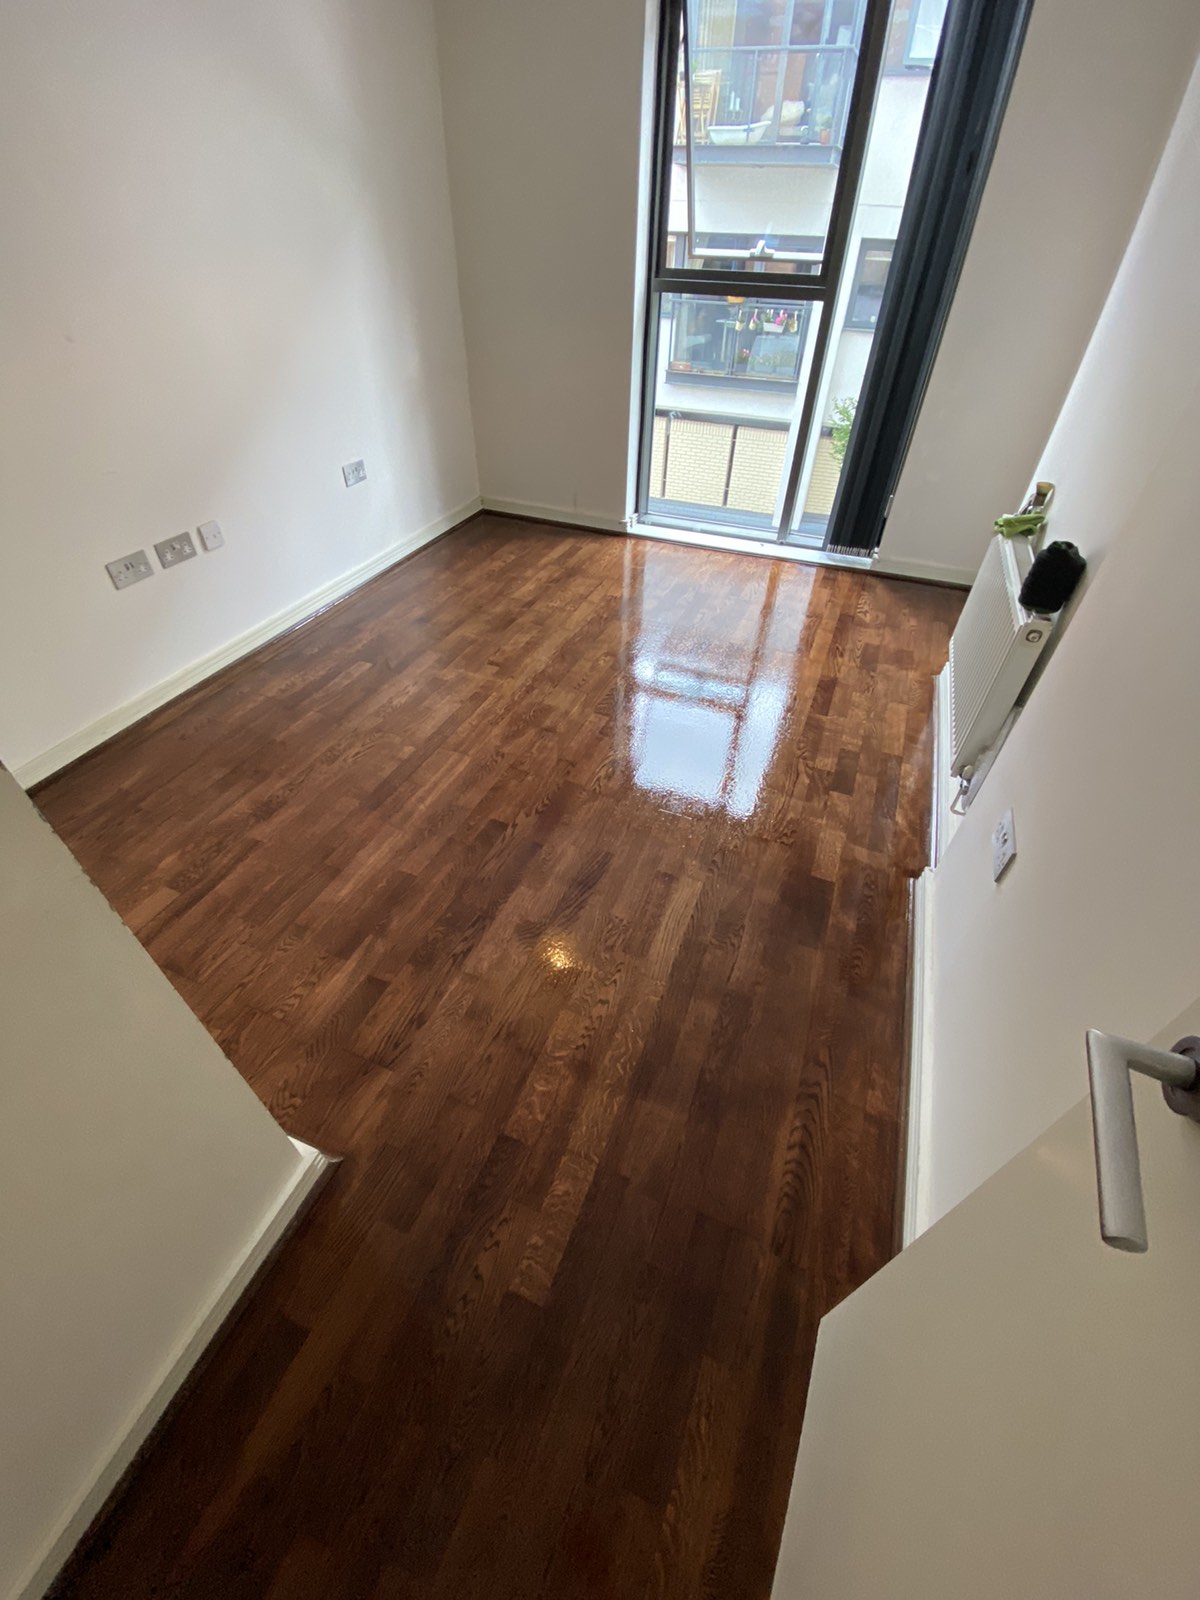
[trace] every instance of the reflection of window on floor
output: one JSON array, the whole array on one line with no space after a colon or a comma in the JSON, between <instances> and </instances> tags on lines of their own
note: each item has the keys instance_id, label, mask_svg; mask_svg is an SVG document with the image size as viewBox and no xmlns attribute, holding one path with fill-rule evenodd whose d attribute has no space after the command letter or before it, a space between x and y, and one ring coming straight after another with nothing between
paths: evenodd
<instances>
[{"instance_id":1,"label":"reflection of window on floor","mask_svg":"<svg viewBox=\"0 0 1200 1600\"><path fill-rule=\"evenodd\" d=\"M805 620L805 602L796 603L794 586L781 594L779 564L769 562L763 575L739 579L738 604L757 611L752 636L740 627L735 638L718 633L702 638L656 608L657 583L671 583L665 562L639 549L627 567L626 626L631 627L632 695L622 701L623 727L634 784L666 805L689 811L722 811L734 817L749 817L757 804L775 756L789 702L791 678Z\"/></svg>"},{"instance_id":2,"label":"reflection of window on floor","mask_svg":"<svg viewBox=\"0 0 1200 1600\"><path fill-rule=\"evenodd\" d=\"M846 329L872 330L876 327L892 258L894 240L865 239L861 242L853 286L844 324Z\"/></svg>"},{"instance_id":3,"label":"reflection of window on floor","mask_svg":"<svg viewBox=\"0 0 1200 1600\"><path fill-rule=\"evenodd\" d=\"M710 381L714 378L765 381L796 386L811 307L803 303L773 305L765 301L722 301L672 297L667 367L672 378Z\"/></svg>"}]
</instances>

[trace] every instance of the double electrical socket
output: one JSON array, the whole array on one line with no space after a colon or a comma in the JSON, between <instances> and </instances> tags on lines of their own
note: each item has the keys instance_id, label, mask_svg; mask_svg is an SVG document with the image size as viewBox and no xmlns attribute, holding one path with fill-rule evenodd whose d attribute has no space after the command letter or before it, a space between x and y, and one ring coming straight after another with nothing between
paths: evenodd
<instances>
[{"instance_id":1,"label":"double electrical socket","mask_svg":"<svg viewBox=\"0 0 1200 1600\"><path fill-rule=\"evenodd\" d=\"M144 550L139 550L127 556L107 563L106 568L114 587L119 590L133 585L153 575L153 569Z\"/></svg>"},{"instance_id":2,"label":"double electrical socket","mask_svg":"<svg viewBox=\"0 0 1200 1600\"><path fill-rule=\"evenodd\" d=\"M343 466L342 471L345 487L352 487L366 480L365 462L360 459Z\"/></svg>"},{"instance_id":3,"label":"double electrical socket","mask_svg":"<svg viewBox=\"0 0 1200 1600\"><path fill-rule=\"evenodd\" d=\"M154 547L162 567L166 568L177 565L196 556L197 552L190 533L190 531L156 543Z\"/></svg>"}]
</instances>

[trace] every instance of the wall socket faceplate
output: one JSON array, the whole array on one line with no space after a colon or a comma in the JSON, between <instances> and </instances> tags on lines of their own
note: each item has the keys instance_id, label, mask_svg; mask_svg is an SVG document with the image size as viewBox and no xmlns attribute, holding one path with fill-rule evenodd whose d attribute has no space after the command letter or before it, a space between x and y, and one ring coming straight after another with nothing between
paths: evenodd
<instances>
[{"instance_id":1,"label":"wall socket faceplate","mask_svg":"<svg viewBox=\"0 0 1200 1600\"><path fill-rule=\"evenodd\" d=\"M225 538L219 523L215 521L208 521L199 525L198 534L202 545L205 551L212 552L224 546Z\"/></svg>"},{"instance_id":2,"label":"wall socket faceplate","mask_svg":"<svg viewBox=\"0 0 1200 1600\"><path fill-rule=\"evenodd\" d=\"M365 481L366 477L365 462L360 459L343 466L342 471L345 486L350 487Z\"/></svg>"},{"instance_id":3,"label":"wall socket faceplate","mask_svg":"<svg viewBox=\"0 0 1200 1600\"><path fill-rule=\"evenodd\" d=\"M145 550L140 550L106 564L106 569L115 588L120 590L153 576L153 569Z\"/></svg>"},{"instance_id":4,"label":"wall socket faceplate","mask_svg":"<svg viewBox=\"0 0 1200 1600\"><path fill-rule=\"evenodd\" d=\"M1015 857L1016 850L1013 813L1011 809L1006 810L995 826L992 836L992 862L993 880L998 882Z\"/></svg>"},{"instance_id":5,"label":"wall socket faceplate","mask_svg":"<svg viewBox=\"0 0 1200 1600\"><path fill-rule=\"evenodd\" d=\"M194 557L197 553L190 533L186 532L156 543L154 547L163 568L175 566Z\"/></svg>"}]
</instances>

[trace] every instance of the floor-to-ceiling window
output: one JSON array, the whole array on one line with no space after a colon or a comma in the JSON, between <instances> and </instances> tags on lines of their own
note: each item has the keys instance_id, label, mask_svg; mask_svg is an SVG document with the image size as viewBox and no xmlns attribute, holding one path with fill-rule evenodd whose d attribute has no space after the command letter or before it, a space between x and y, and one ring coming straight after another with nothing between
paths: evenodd
<instances>
[{"instance_id":1,"label":"floor-to-ceiling window","mask_svg":"<svg viewBox=\"0 0 1200 1600\"><path fill-rule=\"evenodd\" d=\"M947 0L668 0L659 101L659 148L639 512L647 519L824 544L887 283Z\"/></svg>"}]
</instances>

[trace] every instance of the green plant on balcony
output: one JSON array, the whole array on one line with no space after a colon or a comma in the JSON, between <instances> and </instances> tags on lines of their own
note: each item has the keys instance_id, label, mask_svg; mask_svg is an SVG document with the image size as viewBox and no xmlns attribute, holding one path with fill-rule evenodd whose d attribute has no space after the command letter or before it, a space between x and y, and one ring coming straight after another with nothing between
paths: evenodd
<instances>
[{"instance_id":1,"label":"green plant on balcony","mask_svg":"<svg viewBox=\"0 0 1200 1600\"><path fill-rule=\"evenodd\" d=\"M833 456L839 464L844 461L853 425L856 410L857 398L853 396L845 396L835 400L832 407L830 425L830 443Z\"/></svg>"}]
</instances>

